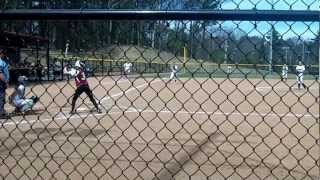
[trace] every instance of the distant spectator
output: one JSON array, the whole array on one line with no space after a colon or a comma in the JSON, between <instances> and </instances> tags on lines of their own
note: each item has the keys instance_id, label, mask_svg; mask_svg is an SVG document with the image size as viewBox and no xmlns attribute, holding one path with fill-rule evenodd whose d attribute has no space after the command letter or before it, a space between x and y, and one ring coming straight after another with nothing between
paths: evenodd
<instances>
[{"instance_id":1,"label":"distant spectator","mask_svg":"<svg viewBox=\"0 0 320 180\"><path fill-rule=\"evenodd\" d=\"M282 81L287 81L288 77L288 67L285 63L282 67Z\"/></svg>"},{"instance_id":2,"label":"distant spectator","mask_svg":"<svg viewBox=\"0 0 320 180\"><path fill-rule=\"evenodd\" d=\"M33 63L34 62L30 63L30 69L31 67L30 72L30 76L33 77L34 80L36 75L35 64Z\"/></svg>"},{"instance_id":3,"label":"distant spectator","mask_svg":"<svg viewBox=\"0 0 320 180\"><path fill-rule=\"evenodd\" d=\"M127 62L123 64L124 72L125 77L129 77L128 76L131 72L132 67L132 63L128 62Z\"/></svg>"},{"instance_id":4,"label":"distant spectator","mask_svg":"<svg viewBox=\"0 0 320 180\"><path fill-rule=\"evenodd\" d=\"M62 71L62 67L60 61L56 61L54 64L54 69L53 67L54 71L54 79L55 81L56 77L60 78L61 72Z\"/></svg>"},{"instance_id":5,"label":"distant spectator","mask_svg":"<svg viewBox=\"0 0 320 180\"><path fill-rule=\"evenodd\" d=\"M68 68L66 69L71 69L72 67L71 63L69 61L66 66ZM67 76L67 80L70 80L71 79L71 75L69 74L64 74Z\"/></svg>"},{"instance_id":6,"label":"distant spectator","mask_svg":"<svg viewBox=\"0 0 320 180\"><path fill-rule=\"evenodd\" d=\"M42 73L43 67L41 63L37 63L36 68L37 80L39 81L43 80L42 79L43 74Z\"/></svg>"},{"instance_id":7,"label":"distant spectator","mask_svg":"<svg viewBox=\"0 0 320 180\"><path fill-rule=\"evenodd\" d=\"M7 116L7 114L4 108L6 96L6 88L8 87L9 81L9 70L8 59L4 50L2 49L0 49L0 117L2 117L2 118Z\"/></svg>"}]
</instances>

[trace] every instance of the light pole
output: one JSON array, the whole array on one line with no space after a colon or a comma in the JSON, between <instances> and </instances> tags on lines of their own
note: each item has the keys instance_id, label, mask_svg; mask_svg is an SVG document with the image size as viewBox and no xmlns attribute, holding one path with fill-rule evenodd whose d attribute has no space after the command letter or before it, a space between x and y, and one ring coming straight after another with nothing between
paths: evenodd
<instances>
[{"instance_id":1,"label":"light pole","mask_svg":"<svg viewBox=\"0 0 320 180\"><path fill-rule=\"evenodd\" d=\"M306 64L309 65L310 65L310 58L309 60L310 51L305 51L306 57Z\"/></svg>"},{"instance_id":2,"label":"light pole","mask_svg":"<svg viewBox=\"0 0 320 180\"><path fill-rule=\"evenodd\" d=\"M285 46L286 47L282 47L285 51L285 59L286 59L285 63L288 64L288 53L289 47Z\"/></svg>"},{"instance_id":3,"label":"light pole","mask_svg":"<svg viewBox=\"0 0 320 180\"><path fill-rule=\"evenodd\" d=\"M313 39L310 40L314 40L315 42L319 42L317 43L318 45L318 78L320 81L320 32L317 37Z\"/></svg>"},{"instance_id":4,"label":"light pole","mask_svg":"<svg viewBox=\"0 0 320 180\"><path fill-rule=\"evenodd\" d=\"M305 51L304 40L302 40L302 62L305 63L304 61L305 57L304 59L305 53Z\"/></svg>"},{"instance_id":5,"label":"light pole","mask_svg":"<svg viewBox=\"0 0 320 180\"><path fill-rule=\"evenodd\" d=\"M311 53L310 52L308 49L309 45L308 47L308 43L310 43L310 40L318 40L316 39L311 39L307 38L306 40L302 40L302 60L304 64L305 62L304 63L305 60L308 61L308 56L306 60L305 58L306 53L307 54L310 55L307 53ZM307 44L307 48L306 46L305 48L305 41ZM307 49L307 50L306 52L306 47Z\"/></svg>"},{"instance_id":6,"label":"light pole","mask_svg":"<svg viewBox=\"0 0 320 180\"><path fill-rule=\"evenodd\" d=\"M224 58L226 65L228 63L227 60L228 46L228 40L225 40L224 47Z\"/></svg>"},{"instance_id":7,"label":"light pole","mask_svg":"<svg viewBox=\"0 0 320 180\"><path fill-rule=\"evenodd\" d=\"M270 55L269 60L269 72L271 76L272 74L272 69L273 53L273 31L274 29L273 22L271 22L270 37L270 52L268 53L270 53L269 57ZM271 7L272 5L271 9L274 10L274 0L271 0Z\"/></svg>"},{"instance_id":8,"label":"light pole","mask_svg":"<svg viewBox=\"0 0 320 180\"><path fill-rule=\"evenodd\" d=\"M272 73L272 68L273 54L273 29L272 27L270 34L271 32L270 39L270 55L269 64L270 62L269 71L271 75Z\"/></svg>"},{"instance_id":9,"label":"light pole","mask_svg":"<svg viewBox=\"0 0 320 180\"><path fill-rule=\"evenodd\" d=\"M272 58L273 54L273 42L272 44L273 38L272 39L273 33L273 28L271 28L270 35L271 36L266 36L267 39L269 43L269 72L271 76L272 72L272 64L273 56Z\"/></svg>"}]
</instances>

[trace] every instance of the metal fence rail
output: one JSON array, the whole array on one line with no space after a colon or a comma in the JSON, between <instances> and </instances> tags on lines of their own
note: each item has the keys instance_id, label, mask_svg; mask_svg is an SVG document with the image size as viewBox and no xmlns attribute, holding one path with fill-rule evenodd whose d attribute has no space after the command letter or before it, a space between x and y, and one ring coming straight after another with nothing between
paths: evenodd
<instances>
[{"instance_id":1,"label":"metal fence rail","mask_svg":"<svg viewBox=\"0 0 320 180\"><path fill-rule=\"evenodd\" d=\"M135 20L234 20L271 21L318 21L320 16L319 11L303 10L297 10L293 11L289 10L201 10L185 11L181 10L177 11L172 10L162 11L116 10L81 9L81 10L76 9L66 10L67 9L59 10L46 10L40 9L24 10L3 10L0 14L0 19L4 20L9 19L18 19L22 20L35 19L54 20L58 19L63 20L69 19L73 20L77 19L84 20L101 19L122 20L126 19Z\"/></svg>"},{"instance_id":2,"label":"metal fence rail","mask_svg":"<svg viewBox=\"0 0 320 180\"><path fill-rule=\"evenodd\" d=\"M259 10L173 11L133 11L77 10L9 10L0 11L1 25L0 48L5 49L9 58L10 68L17 76L28 75L25 98L36 96L40 99L28 112L16 112L13 103L6 103L5 108L9 116L0 120L0 179L192 179L320 179L319 158L320 153L319 144L319 11L263 11ZM77 99L75 112L71 113L73 97L83 88L75 83L79 79L87 81L94 98L102 112L96 112L94 102L84 93ZM76 66L78 60L84 64L80 67L87 78L80 75L75 78L65 72ZM299 60L305 67L303 75L305 87L298 85L297 78L301 77L296 68ZM17 90L15 78L6 90L7 97Z\"/></svg>"}]
</instances>

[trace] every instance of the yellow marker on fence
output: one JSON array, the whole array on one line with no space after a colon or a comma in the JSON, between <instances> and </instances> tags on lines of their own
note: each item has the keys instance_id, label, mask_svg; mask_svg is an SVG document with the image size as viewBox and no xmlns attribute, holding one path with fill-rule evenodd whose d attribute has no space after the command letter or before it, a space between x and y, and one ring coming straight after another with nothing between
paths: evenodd
<instances>
[{"instance_id":1,"label":"yellow marker on fence","mask_svg":"<svg viewBox=\"0 0 320 180\"><path fill-rule=\"evenodd\" d=\"M187 56L187 49L188 48L184 47L184 58L183 67L183 71L184 75L186 71L185 68L186 70Z\"/></svg>"}]
</instances>

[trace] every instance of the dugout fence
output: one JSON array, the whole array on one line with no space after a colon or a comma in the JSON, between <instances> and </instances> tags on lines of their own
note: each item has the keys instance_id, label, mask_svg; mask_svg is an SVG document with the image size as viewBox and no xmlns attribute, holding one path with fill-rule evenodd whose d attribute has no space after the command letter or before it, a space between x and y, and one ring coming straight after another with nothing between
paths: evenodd
<instances>
[{"instance_id":1,"label":"dugout fence","mask_svg":"<svg viewBox=\"0 0 320 180\"><path fill-rule=\"evenodd\" d=\"M21 114L15 114L6 119L1 120L0 177L4 179L190 179L316 179L320 178L319 159L320 154L319 137L320 132L319 119L319 11L262 11L258 10L174 11L129 11L85 10L2 10L0 14L0 19L4 20L0 30L19 28L23 30L30 25L36 25L35 31L49 39L50 46L47 58L49 62L41 61L47 67L48 81L39 81L29 86L28 95L37 95L41 99L32 112ZM78 60L84 61L94 74L87 80L103 112L99 114L90 111L93 106L85 95L77 103L77 114L69 115L71 97L76 87L71 79L67 80L62 76L61 81L51 81L49 73L55 62L59 61L61 66L72 65ZM302 60L306 68L304 79L307 88L298 90L295 69L298 60ZM133 62L133 76L126 77L121 76L124 62ZM173 65L179 65L177 82L168 80ZM288 81L281 80L284 63L288 64ZM237 30L241 31L240 35L231 33ZM7 91L10 93L15 89L11 86ZM302 31L296 30L297 26L302 26ZM66 43L70 49L67 56ZM10 111L11 106L5 106Z\"/></svg>"}]
</instances>

